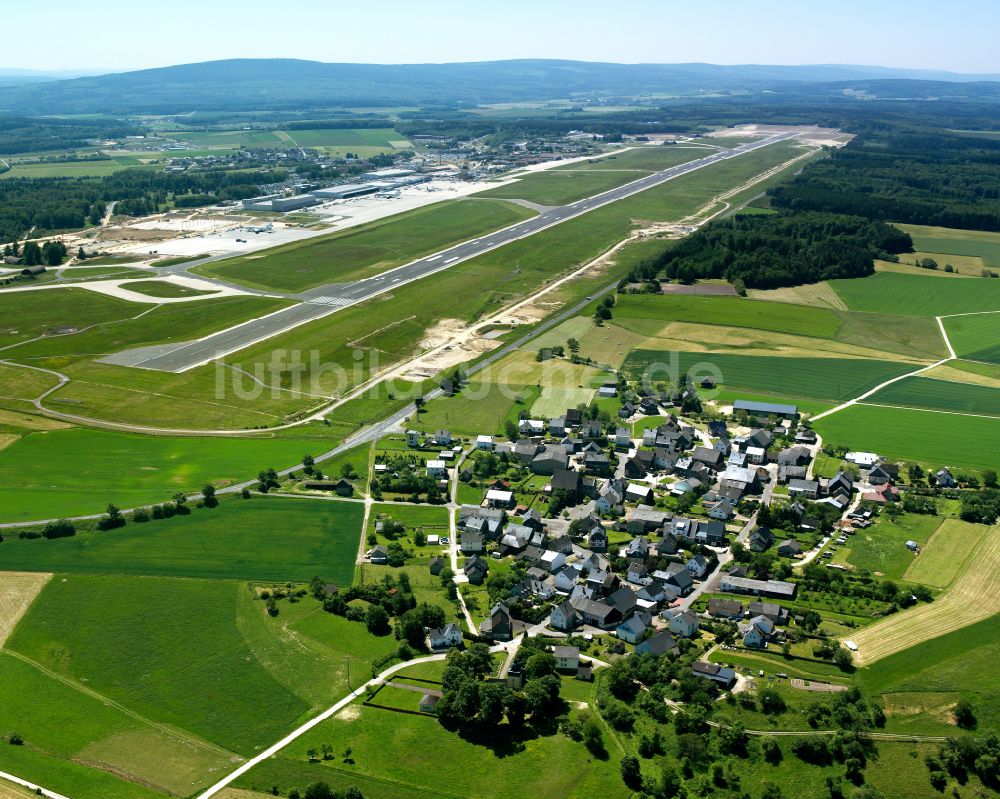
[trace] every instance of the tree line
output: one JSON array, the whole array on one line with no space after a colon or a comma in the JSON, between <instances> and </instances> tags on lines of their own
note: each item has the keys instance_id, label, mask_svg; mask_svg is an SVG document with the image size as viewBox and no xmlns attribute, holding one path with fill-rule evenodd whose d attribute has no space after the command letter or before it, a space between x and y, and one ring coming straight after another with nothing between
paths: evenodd
<instances>
[{"instance_id":1,"label":"tree line","mask_svg":"<svg viewBox=\"0 0 1000 799\"><path fill-rule=\"evenodd\" d=\"M739 286L766 289L840 278L862 277L873 273L873 259L894 258L898 253L914 251L909 235L888 224L859 217L832 214L783 212L769 215L739 215L711 223L658 256L638 265L628 279L635 281L650 281L661 275L685 283L706 279L723 278Z\"/></svg>"}]
</instances>

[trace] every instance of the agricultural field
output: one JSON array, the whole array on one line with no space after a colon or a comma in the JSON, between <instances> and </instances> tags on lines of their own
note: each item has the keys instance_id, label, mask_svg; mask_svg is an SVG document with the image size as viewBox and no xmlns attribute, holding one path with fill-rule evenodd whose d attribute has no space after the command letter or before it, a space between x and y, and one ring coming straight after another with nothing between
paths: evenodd
<instances>
[{"instance_id":1,"label":"agricultural field","mask_svg":"<svg viewBox=\"0 0 1000 799\"><path fill-rule=\"evenodd\" d=\"M460 242L516 223L532 216L533 212L517 204L495 201L462 200L439 203L321 237L285 245L258 253L203 265L194 269L196 273L241 283L259 289L299 292L328 283L353 281L371 276Z\"/></svg>"},{"instance_id":2,"label":"agricultural field","mask_svg":"<svg viewBox=\"0 0 1000 799\"><path fill-rule=\"evenodd\" d=\"M992 442L1000 439L1000 419L994 419L898 408L882 407L859 404L845 409L815 422L815 428L828 445L877 452L887 458L915 461L936 468L946 465L980 470L997 468L1000 464L1000 455Z\"/></svg>"},{"instance_id":3,"label":"agricultural field","mask_svg":"<svg viewBox=\"0 0 1000 799\"><path fill-rule=\"evenodd\" d=\"M947 588L968 566L968 559L977 548L989 529L984 525L973 524L955 519L946 519L922 547L920 552L901 577L910 582L921 583L940 588Z\"/></svg>"},{"instance_id":4,"label":"agricultural field","mask_svg":"<svg viewBox=\"0 0 1000 799\"><path fill-rule=\"evenodd\" d=\"M744 327L821 338L833 338L842 324L840 318L830 310L797 305L748 300L740 297L714 297L683 295L647 295L621 295L614 309L614 318L617 325L644 335L654 335L666 323L675 321L734 327Z\"/></svg>"},{"instance_id":5,"label":"agricultural field","mask_svg":"<svg viewBox=\"0 0 1000 799\"><path fill-rule=\"evenodd\" d=\"M536 387L511 384L502 387L479 381L474 381L453 397L444 396L427 404L412 421L412 427L422 432L431 432L442 428L450 430L453 434L471 436L480 434L502 433L506 418L516 419L521 408L530 408L540 390Z\"/></svg>"},{"instance_id":6,"label":"agricultural field","mask_svg":"<svg viewBox=\"0 0 1000 799\"><path fill-rule=\"evenodd\" d=\"M52 575L44 573L12 572L0 572L0 649L19 621Z\"/></svg>"},{"instance_id":7,"label":"agricultural field","mask_svg":"<svg viewBox=\"0 0 1000 799\"><path fill-rule=\"evenodd\" d=\"M887 386L865 400L869 404L895 405L955 413L978 415L1000 416L1000 388L917 376L903 379Z\"/></svg>"},{"instance_id":8,"label":"agricultural field","mask_svg":"<svg viewBox=\"0 0 1000 799\"><path fill-rule=\"evenodd\" d=\"M1000 595L993 588L1000 579L1000 524L990 529L968 559L965 567L941 599L893 615L850 636L859 648L855 658L859 664L870 664L927 640L979 622L1000 612Z\"/></svg>"},{"instance_id":9,"label":"agricultural field","mask_svg":"<svg viewBox=\"0 0 1000 799\"><path fill-rule=\"evenodd\" d=\"M983 278L974 280L941 280L934 277L881 272L869 277L850 280L832 280L830 284L850 310L867 312L931 317L973 312L1000 311L1000 281Z\"/></svg>"},{"instance_id":10,"label":"agricultural field","mask_svg":"<svg viewBox=\"0 0 1000 799\"><path fill-rule=\"evenodd\" d=\"M982 265L989 267L1000 267L1000 234L983 231L966 230L905 224L901 224L897 226L909 233L913 239L916 250L934 255L941 265L948 261L947 256L955 255L981 259Z\"/></svg>"},{"instance_id":11,"label":"agricultural field","mask_svg":"<svg viewBox=\"0 0 1000 799\"><path fill-rule=\"evenodd\" d=\"M75 537L52 540L8 540L0 550L0 569L202 578L307 581L319 571L340 584L351 582L364 511L363 503L258 496L252 500L227 499L214 509L195 509L188 515L127 525L114 531L79 533Z\"/></svg>"},{"instance_id":12,"label":"agricultural field","mask_svg":"<svg viewBox=\"0 0 1000 799\"><path fill-rule=\"evenodd\" d=\"M166 501L179 491L196 491L209 482L219 486L249 478L263 468L295 463L303 456L303 441L280 439L169 437L148 437L90 429L65 429L32 432L0 451L0 495L3 521L29 520L101 512L109 501L123 508Z\"/></svg>"},{"instance_id":13,"label":"agricultural field","mask_svg":"<svg viewBox=\"0 0 1000 799\"><path fill-rule=\"evenodd\" d=\"M984 361L1000 365L1000 313L983 313L985 314L963 315L950 317L943 320L948 337L957 355L974 361Z\"/></svg>"},{"instance_id":14,"label":"agricultural field","mask_svg":"<svg viewBox=\"0 0 1000 799\"><path fill-rule=\"evenodd\" d=\"M911 365L897 362L847 358L819 358L743 355L705 352L661 352L637 349L626 359L623 370L629 378L636 379L648 369L656 369L649 376L654 381L668 379L668 372L675 368L690 375L697 385L704 376L721 377L717 384L728 390L740 389L784 396L797 396L811 399L844 400L854 397L890 378L911 370Z\"/></svg>"}]
</instances>

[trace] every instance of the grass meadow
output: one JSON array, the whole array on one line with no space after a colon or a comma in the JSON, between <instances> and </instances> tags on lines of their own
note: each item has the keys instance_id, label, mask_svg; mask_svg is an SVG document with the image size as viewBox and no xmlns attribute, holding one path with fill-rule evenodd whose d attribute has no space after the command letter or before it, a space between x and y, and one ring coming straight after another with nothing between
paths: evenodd
<instances>
[{"instance_id":1,"label":"grass meadow","mask_svg":"<svg viewBox=\"0 0 1000 799\"><path fill-rule=\"evenodd\" d=\"M0 550L0 569L227 579L308 581L317 572L340 584L351 582L364 510L362 503L257 496L250 500L226 500L214 509L193 509L190 515L127 525L114 531L83 533L66 539L8 540Z\"/></svg>"},{"instance_id":2,"label":"grass meadow","mask_svg":"<svg viewBox=\"0 0 1000 799\"><path fill-rule=\"evenodd\" d=\"M942 523L940 517L914 514L904 514L895 520L883 516L871 527L857 531L849 539L848 544L837 553L839 561L844 549L849 548L846 558L847 562L856 569L870 572L897 581L914 563L916 556L905 547L908 540L915 540L923 547Z\"/></svg>"},{"instance_id":3,"label":"grass meadow","mask_svg":"<svg viewBox=\"0 0 1000 799\"><path fill-rule=\"evenodd\" d=\"M932 411L860 405L856 405L817 421L814 425L826 444L877 452L884 457L914 461L939 468L945 465L981 470L997 468L1000 464L1000 456L993 442L1000 440L1000 420L939 413Z\"/></svg>"}]
</instances>

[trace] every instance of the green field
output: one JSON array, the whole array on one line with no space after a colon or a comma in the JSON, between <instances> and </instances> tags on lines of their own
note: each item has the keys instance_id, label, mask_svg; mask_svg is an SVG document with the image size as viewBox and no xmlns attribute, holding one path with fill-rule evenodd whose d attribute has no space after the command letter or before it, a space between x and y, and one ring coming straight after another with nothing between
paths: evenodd
<instances>
[{"instance_id":1,"label":"green field","mask_svg":"<svg viewBox=\"0 0 1000 799\"><path fill-rule=\"evenodd\" d=\"M833 338L842 324L837 314L827 309L781 303L758 301L737 297L716 297L681 295L621 295L613 311L616 324L642 334L654 335L659 326L675 321L751 328L821 338ZM654 321L657 325L636 324L631 320Z\"/></svg>"},{"instance_id":2,"label":"green field","mask_svg":"<svg viewBox=\"0 0 1000 799\"><path fill-rule=\"evenodd\" d=\"M1000 364L1000 313L956 316L943 320L948 337L955 351L959 357Z\"/></svg>"},{"instance_id":3,"label":"green field","mask_svg":"<svg viewBox=\"0 0 1000 799\"><path fill-rule=\"evenodd\" d=\"M109 501L123 508L166 501L176 492L199 490L207 481L219 485L250 478L263 468L295 463L304 455L302 441L274 439L148 437L95 430L72 429L33 432L0 452L0 493L3 521L28 520L102 512Z\"/></svg>"},{"instance_id":4,"label":"green field","mask_svg":"<svg viewBox=\"0 0 1000 799\"><path fill-rule=\"evenodd\" d=\"M983 470L1000 468L1000 455L994 442L1000 440L1000 419L993 419L937 413L930 411L856 405L815 422L814 427L824 439L824 444L857 450L874 451L887 458L911 460L940 468L945 465Z\"/></svg>"},{"instance_id":5,"label":"green field","mask_svg":"<svg viewBox=\"0 0 1000 799\"><path fill-rule=\"evenodd\" d=\"M16 653L0 653L0 728L17 731L25 738L25 747L3 746L0 750L0 768L60 791L66 790L76 796L101 796L93 787L108 791L104 796L143 797L161 795L124 782L119 784L111 774L69 762L100 764L159 790L180 796L189 793L192 782L204 782L212 772L227 768L229 758L225 751L189 735L174 735L143 719L128 715L121 709L20 659ZM25 748L32 752L33 757L20 757Z\"/></svg>"},{"instance_id":6,"label":"green field","mask_svg":"<svg viewBox=\"0 0 1000 799\"><path fill-rule=\"evenodd\" d=\"M995 416L1000 416L1000 389L987 386L962 383L918 376L903 379L884 388L864 401L874 404L885 404L961 413Z\"/></svg>"},{"instance_id":7,"label":"green field","mask_svg":"<svg viewBox=\"0 0 1000 799\"><path fill-rule=\"evenodd\" d=\"M834 280L829 283L851 310L881 313L920 316L932 316L1000 310L1000 280L981 279L969 280L942 280L938 278L886 272L881 272L867 278Z\"/></svg>"},{"instance_id":8,"label":"green field","mask_svg":"<svg viewBox=\"0 0 1000 799\"><path fill-rule=\"evenodd\" d=\"M650 380L664 380L675 364L683 373L689 373L696 384L706 375L712 374L712 366L722 374L721 386L728 390L742 389L792 397L832 400L845 400L858 395L887 379L911 370L912 366L904 363L848 358L816 358L744 355L701 352L671 352L636 349L625 361L623 372L633 380L651 368Z\"/></svg>"},{"instance_id":9,"label":"green field","mask_svg":"<svg viewBox=\"0 0 1000 799\"><path fill-rule=\"evenodd\" d=\"M327 129L279 130L182 131L165 133L165 137L184 142L194 147L209 150L220 149L255 148L304 147L322 149L350 150L360 155L368 155L371 149L388 150L394 149L392 142L402 142L405 138L391 128L333 128ZM187 155L186 150L167 153L175 157Z\"/></svg>"},{"instance_id":10,"label":"green field","mask_svg":"<svg viewBox=\"0 0 1000 799\"><path fill-rule=\"evenodd\" d=\"M195 268L195 272L238 282L257 288L298 292L328 283L353 281L373 275L460 242L532 217L533 212L520 206L505 202L464 200L439 203L318 238L281 246L257 254L211 263Z\"/></svg>"},{"instance_id":11,"label":"green field","mask_svg":"<svg viewBox=\"0 0 1000 799\"><path fill-rule=\"evenodd\" d=\"M7 647L60 675L120 703L150 719L190 731L222 747L245 754L282 736L309 708L309 704L290 692L260 663L236 625L237 596L246 586L231 582L178 579L72 575L54 577L43 590L8 642Z\"/></svg>"},{"instance_id":12,"label":"green field","mask_svg":"<svg viewBox=\"0 0 1000 799\"><path fill-rule=\"evenodd\" d=\"M226 501L213 509L194 509L190 515L132 524L114 531L79 534L71 538L52 540L8 540L0 550L0 570L49 571L184 577L306 581L320 572L339 584L351 582L364 510L362 503L268 497L250 499Z\"/></svg>"}]
</instances>

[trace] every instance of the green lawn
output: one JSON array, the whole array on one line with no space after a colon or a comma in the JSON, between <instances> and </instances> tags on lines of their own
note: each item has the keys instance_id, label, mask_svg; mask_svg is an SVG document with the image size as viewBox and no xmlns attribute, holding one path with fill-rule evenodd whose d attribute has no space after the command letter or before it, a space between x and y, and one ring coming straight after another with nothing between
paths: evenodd
<instances>
[{"instance_id":1,"label":"green lawn","mask_svg":"<svg viewBox=\"0 0 1000 799\"><path fill-rule=\"evenodd\" d=\"M924 546L902 577L909 581L922 583L941 588L947 588L963 570L967 560L972 554L989 528L984 525L973 524L956 519L946 519Z\"/></svg>"},{"instance_id":2,"label":"green lawn","mask_svg":"<svg viewBox=\"0 0 1000 799\"><path fill-rule=\"evenodd\" d=\"M214 293L213 291L204 291L164 281L154 280L129 281L123 288L153 297L171 298L199 296L204 296Z\"/></svg>"},{"instance_id":3,"label":"green lawn","mask_svg":"<svg viewBox=\"0 0 1000 799\"><path fill-rule=\"evenodd\" d=\"M296 440L143 436L88 429L70 429L32 432L0 452L0 514L5 522L102 512L110 501L123 508L166 501L176 492L197 490L209 482L219 485L250 478L267 466L281 467L298 461L303 456L303 443Z\"/></svg>"},{"instance_id":4,"label":"green lawn","mask_svg":"<svg viewBox=\"0 0 1000 799\"><path fill-rule=\"evenodd\" d=\"M886 272L881 272L868 278L833 280L830 284L851 310L918 316L932 316L962 313L1000 310L1000 280L979 279L961 280L942 280L938 278Z\"/></svg>"},{"instance_id":5,"label":"green lawn","mask_svg":"<svg viewBox=\"0 0 1000 799\"><path fill-rule=\"evenodd\" d=\"M133 523L115 531L79 534L71 538L52 540L8 540L0 550L0 569L185 577L307 581L318 572L340 584L351 583L364 509L362 503L262 497L249 500L229 500L212 509L194 509L191 514L141 524Z\"/></svg>"},{"instance_id":6,"label":"green lawn","mask_svg":"<svg viewBox=\"0 0 1000 799\"><path fill-rule=\"evenodd\" d=\"M533 212L517 204L495 201L464 200L441 202L322 237L280 246L260 253L214 262L195 268L195 272L238 282L257 288L297 292L332 282L346 282L374 275L467 239L473 238L531 217Z\"/></svg>"},{"instance_id":7,"label":"green lawn","mask_svg":"<svg viewBox=\"0 0 1000 799\"><path fill-rule=\"evenodd\" d=\"M857 405L815 422L815 429L823 436L824 444L877 452L884 457L917 461L932 466L948 465L976 469L996 469L1000 464L1000 456L994 442L1000 440L1000 420L938 413L927 411Z\"/></svg>"},{"instance_id":8,"label":"green lawn","mask_svg":"<svg viewBox=\"0 0 1000 799\"><path fill-rule=\"evenodd\" d=\"M1000 313L951 317L943 321L950 341L957 354L963 358L1000 364Z\"/></svg>"},{"instance_id":9,"label":"green lawn","mask_svg":"<svg viewBox=\"0 0 1000 799\"><path fill-rule=\"evenodd\" d=\"M513 385L499 386L489 383L474 382L454 397L443 396L427 404L413 422L414 429L430 432L439 429L449 429L453 434L471 436L481 434L503 433L505 419L511 416L515 418L520 410L530 408L540 392L536 386L523 386ZM522 403L516 402L515 395L521 397Z\"/></svg>"},{"instance_id":10,"label":"green lawn","mask_svg":"<svg viewBox=\"0 0 1000 799\"><path fill-rule=\"evenodd\" d=\"M917 376L903 379L884 388L870 397L865 401L874 404L885 404L961 413L1000 416L1000 389L991 387Z\"/></svg>"},{"instance_id":11,"label":"green lawn","mask_svg":"<svg viewBox=\"0 0 1000 799\"><path fill-rule=\"evenodd\" d=\"M841 326L840 318L828 309L782 303L758 301L737 297L718 297L679 295L620 295L613 311L616 325L648 335L655 334L657 327L651 330L648 324L632 325L632 320L654 320L659 326L676 321L750 328L822 338L832 338Z\"/></svg>"},{"instance_id":12,"label":"green lawn","mask_svg":"<svg viewBox=\"0 0 1000 799\"><path fill-rule=\"evenodd\" d=\"M648 370L649 380L666 380L675 366L683 373L689 373L697 385L705 375L722 376L718 385L728 390L739 389L793 397L803 397L811 399L844 400L858 395L887 379L914 369L912 365L898 362L847 358L816 358L748 355L701 352L671 352L639 349L632 352L624 363L623 371L630 379L637 379Z\"/></svg>"},{"instance_id":13,"label":"green lawn","mask_svg":"<svg viewBox=\"0 0 1000 799\"><path fill-rule=\"evenodd\" d=\"M309 704L281 685L254 655L237 626L237 597L247 587L235 582L184 579L81 575L57 575L48 583L7 643L8 648L153 720L185 729L243 755L282 737L309 708Z\"/></svg>"}]
</instances>

